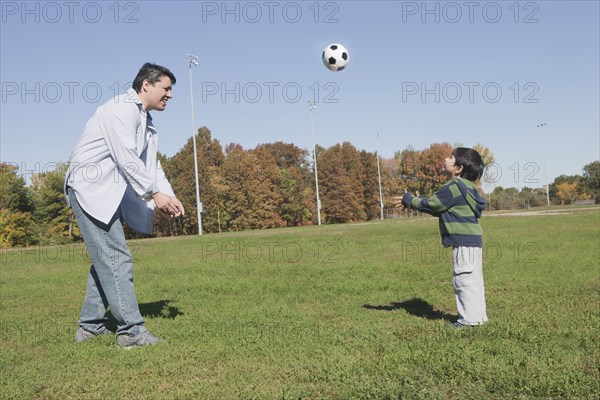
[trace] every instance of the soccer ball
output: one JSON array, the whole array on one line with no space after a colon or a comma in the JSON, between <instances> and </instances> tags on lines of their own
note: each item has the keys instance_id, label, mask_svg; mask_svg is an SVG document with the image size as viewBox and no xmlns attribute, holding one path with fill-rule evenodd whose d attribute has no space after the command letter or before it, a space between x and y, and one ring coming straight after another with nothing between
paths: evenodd
<instances>
[{"instance_id":1,"label":"soccer ball","mask_svg":"<svg viewBox=\"0 0 600 400\"><path fill-rule=\"evenodd\" d=\"M343 45L339 44L332 44L324 48L322 55L322 60L325 66L330 70L335 72L344 70L349 61L349 54L347 49Z\"/></svg>"}]
</instances>

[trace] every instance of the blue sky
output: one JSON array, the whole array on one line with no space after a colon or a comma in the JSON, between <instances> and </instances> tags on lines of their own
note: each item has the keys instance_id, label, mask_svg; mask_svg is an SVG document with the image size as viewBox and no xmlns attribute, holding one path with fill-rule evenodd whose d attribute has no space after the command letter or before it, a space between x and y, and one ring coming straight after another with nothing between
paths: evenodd
<instances>
[{"instance_id":1,"label":"blue sky","mask_svg":"<svg viewBox=\"0 0 600 400\"><path fill-rule=\"evenodd\" d=\"M317 141L324 148L347 140L360 149L375 151L375 133L379 132L378 147L385 158L409 146L420 150L435 142L461 143L469 147L477 143L490 147L496 158L497 186L540 187L544 184L544 158L541 129L536 126L544 121L548 181L562 174L579 174L584 165L600 158L599 1L476 1L472 2L408 1L105 1L44 2L1 1L1 160L18 164L25 174L51 168L54 162L67 160L86 122L98 106L126 88L146 60L169 67L177 77L174 95L165 112L152 115L161 135L159 149L172 157L192 134L188 53L197 54L200 64L192 69L196 127L207 125L223 146L234 141L250 149L258 144L279 141L289 142L308 149L313 147L308 100L317 100L314 118ZM343 43L349 50L351 61L345 72L329 72L320 61L321 50L330 43Z\"/></svg>"}]
</instances>

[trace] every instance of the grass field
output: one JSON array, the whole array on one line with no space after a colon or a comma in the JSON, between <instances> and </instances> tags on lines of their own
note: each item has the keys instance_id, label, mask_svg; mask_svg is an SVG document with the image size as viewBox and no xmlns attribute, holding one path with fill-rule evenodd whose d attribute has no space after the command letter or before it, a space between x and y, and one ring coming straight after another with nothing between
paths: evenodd
<instances>
[{"instance_id":1,"label":"grass field","mask_svg":"<svg viewBox=\"0 0 600 400\"><path fill-rule=\"evenodd\" d=\"M484 263L489 323L479 328L455 331L446 325L456 318L448 249L441 248L436 219L429 217L391 220L374 223L299 228L133 241L129 243L136 263L135 278L138 299L149 330L167 341L159 346L127 351L117 347L112 336L77 345L73 338L85 290L88 262L82 244L1 252L0 286L1 338L1 397L8 399L295 399L497 398L598 398L600 394L600 275L600 209L591 206L554 214L527 216L487 216L481 219L485 234Z\"/></svg>"}]
</instances>

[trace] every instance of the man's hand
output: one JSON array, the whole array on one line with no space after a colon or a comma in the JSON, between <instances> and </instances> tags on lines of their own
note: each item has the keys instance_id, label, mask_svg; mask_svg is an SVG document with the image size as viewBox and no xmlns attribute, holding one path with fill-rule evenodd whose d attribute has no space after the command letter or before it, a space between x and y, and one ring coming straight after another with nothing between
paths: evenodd
<instances>
[{"instance_id":1,"label":"man's hand","mask_svg":"<svg viewBox=\"0 0 600 400\"><path fill-rule=\"evenodd\" d=\"M152 196L157 208L162 212L166 213L172 217L178 217L184 215L184 208L178 199L174 196L170 196L160 192L157 192Z\"/></svg>"}]
</instances>

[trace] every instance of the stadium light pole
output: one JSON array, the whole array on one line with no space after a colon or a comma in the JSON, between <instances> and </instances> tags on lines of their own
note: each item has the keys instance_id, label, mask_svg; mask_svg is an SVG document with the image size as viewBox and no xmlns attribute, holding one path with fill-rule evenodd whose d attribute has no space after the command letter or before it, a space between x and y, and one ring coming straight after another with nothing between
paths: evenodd
<instances>
[{"instance_id":1,"label":"stadium light pole","mask_svg":"<svg viewBox=\"0 0 600 400\"><path fill-rule=\"evenodd\" d=\"M380 170L380 165L378 149L378 141L379 133L376 133L375 138L376 149L375 149L377 160L378 181L379 185L379 189L380 209L380 219L384 221L384 209L382 191L381 177Z\"/></svg>"},{"instance_id":2,"label":"stadium light pole","mask_svg":"<svg viewBox=\"0 0 600 400\"><path fill-rule=\"evenodd\" d=\"M198 57L190 53L188 54L189 72L190 91L191 99L192 123L193 141L195 177L196 202L197 208L198 232L199 235L202 235L202 222L201 218L202 208L202 204L200 201L199 188L198 165L196 138L197 133L195 126L194 103L193 93L192 76L192 65L198 65Z\"/></svg>"},{"instance_id":3,"label":"stadium light pole","mask_svg":"<svg viewBox=\"0 0 600 400\"><path fill-rule=\"evenodd\" d=\"M313 159L314 163L315 183L316 197L317 209L318 225L321 226L321 214L320 212L321 208L321 204L319 195L318 178L317 162L316 147L316 143L314 125L313 114L313 110L316 109L316 103L313 101L308 101L309 106L310 110L311 120L311 124L313 140Z\"/></svg>"},{"instance_id":4,"label":"stadium light pole","mask_svg":"<svg viewBox=\"0 0 600 400\"><path fill-rule=\"evenodd\" d=\"M544 172L546 191L547 205L549 206L550 205L549 194L549 188L547 176L547 171L546 160L547 156L546 153L546 149L544 133L544 127L548 124L544 122L537 125L537 127L541 129L541 133L543 149L544 159Z\"/></svg>"}]
</instances>

